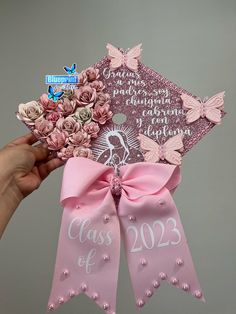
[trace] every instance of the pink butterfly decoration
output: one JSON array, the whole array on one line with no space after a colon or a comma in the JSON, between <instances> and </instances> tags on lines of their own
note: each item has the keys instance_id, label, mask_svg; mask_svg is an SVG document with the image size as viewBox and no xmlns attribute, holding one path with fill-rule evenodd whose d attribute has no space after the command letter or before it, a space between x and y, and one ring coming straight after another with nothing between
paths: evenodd
<instances>
[{"instance_id":1,"label":"pink butterfly decoration","mask_svg":"<svg viewBox=\"0 0 236 314\"><path fill-rule=\"evenodd\" d=\"M113 71L114 70L118 68L122 65L124 65L128 67L131 71L137 71L138 69L138 60L140 60L142 48L141 47L142 44L137 45L134 47L125 52L121 52L119 49L108 43L106 47L108 50L108 57L110 60L110 67Z\"/></svg>"},{"instance_id":2,"label":"pink butterfly decoration","mask_svg":"<svg viewBox=\"0 0 236 314\"><path fill-rule=\"evenodd\" d=\"M182 134L178 134L168 139L163 145L159 145L159 144L148 137L142 134L138 134L140 135L137 137L140 142L140 146L142 150L146 151L146 153L144 153L144 160L147 162L159 162L159 160L166 160L170 163L176 165L180 165L182 159L181 154L176 150L182 150L183 148L183 136Z\"/></svg>"},{"instance_id":3,"label":"pink butterfly decoration","mask_svg":"<svg viewBox=\"0 0 236 314\"><path fill-rule=\"evenodd\" d=\"M223 98L225 94L225 92L221 92L213 96L205 102L198 101L198 100L186 94L181 94L181 98L183 102L183 108L188 110L186 114L186 120L188 124L189 124L197 120L201 117L203 118L205 117L210 121L216 124L220 124L221 120L221 109L222 111L224 106L224 102Z\"/></svg>"}]
</instances>

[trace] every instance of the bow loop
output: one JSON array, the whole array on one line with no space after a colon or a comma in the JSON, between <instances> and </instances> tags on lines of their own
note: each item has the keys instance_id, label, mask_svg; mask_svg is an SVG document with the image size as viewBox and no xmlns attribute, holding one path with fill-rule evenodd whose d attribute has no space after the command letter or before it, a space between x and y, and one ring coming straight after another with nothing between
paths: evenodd
<instances>
[{"instance_id":1,"label":"bow loop","mask_svg":"<svg viewBox=\"0 0 236 314\"><path fill-rule=\"evenodd\" d=\"M94 161L87 158L79 157L74 157L69 159L66 163L63 175L60 200L62 206L67 206L69 202L73 207L75 202L90 202L98 198L105 197L109 189L109 179L113 173L113 168L96 162L96 167L94 167ZM74 200L74 202L70 201Z\"/></svg>"},{"instance_id":2,"label":"bow loop","mask_svg":"<svg viewBox=\"0 0 236 314\"><path fill-rule=\"evenodd\" d=\"M122 180L122 186L124 190L126 195L130 200L134 200L147 195L151 195L156 194L164 188L167 188L172 193L181 181L180 171L179 167L174 165L153 163L147 163L141 162L122 166L120 169L120 173Z\"/></svg>"}]
</instances>

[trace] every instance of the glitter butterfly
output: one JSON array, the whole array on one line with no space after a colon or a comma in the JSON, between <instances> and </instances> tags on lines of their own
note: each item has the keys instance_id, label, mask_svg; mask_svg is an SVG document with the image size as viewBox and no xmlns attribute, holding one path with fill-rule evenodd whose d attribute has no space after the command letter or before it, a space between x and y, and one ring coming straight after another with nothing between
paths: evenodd
<instances>
[{"instance_id":1,"label":"glitter butterfly","mask_svg":"<svg viewBox=\"0 0 236 314\"><path fill-rule=\"evenodd\" d=\"M110 60L110 67L113 71L114 70L118 68L122 65L124 65L128 67L131 71L137 71L138 69L138 60L140 60L142 48L141 47L142 43L132 48L125 52L121 52L119 49L108 43L106 47L108 50L108 57Z\"/></svg>"},{"instance_id":2,"label":"glitter butterfly","mask_svg":"<svg viewBox=\"0 0 236 314\"><path fill-rule=\"evenodd\" d=\"M65 72L70 75L72 75L76 73L76 64L74 64L76 63L72 64L71 68L67 66L64 67Z\"/></svg>"},{"instance_id":3,"label":"glitter butterfly","mask_svg":"<svg viewBox=\"0 0 236 314\"><path fill-rule=\"evenodd\" d=\"M63 91L55 92L52 86L50 85L48 88L48 98L54 101L55 102L61 98L61 97L64 93Z\"/></svg>"},{"instance_id":4,"label":"glitter butterfly","mask_svg":"<svg viewBox=\"0 0 236 314\"><path fill-rule=\"evenodd\" d=\"M144 160L148 162L159 162L159 160L165 160L172 164L179 165L181 164L181 159L182 161L181 154L176 150L182 150L183 148L183 136L182 134L178 134L168 139L163 145L159 145L159 144L148 137L142 134L138 134L140 135L137 137L140 142L140 146L143 151L147 151L144 154Z\"/></svg>"},{"instance_id":5,"label":"glitter butterfly","mask_svg":"<svg viewBox=\"0 0 236 314\"><path fill-rule=\"evenodd\" d=\"M225 92L221 92L213 96L205 102L198 101L198 100L186 94L181 94L181 98L183 102L183 108L188 110L186 114L186 122L189 124L197 120L201 117L203 118L205 117L210 121L218 125L221 121L221 110L223 110L224 105L224 101L223 99Z\"/></svg>"}]
</instances>

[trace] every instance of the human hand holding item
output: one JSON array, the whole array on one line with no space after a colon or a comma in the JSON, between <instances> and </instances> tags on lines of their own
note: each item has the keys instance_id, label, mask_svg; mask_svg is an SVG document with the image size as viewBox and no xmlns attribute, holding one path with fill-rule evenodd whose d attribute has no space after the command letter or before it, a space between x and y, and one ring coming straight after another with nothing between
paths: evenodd
<instances>
[{"instance_id":1,"label":"human hand holding item","mask_svg":"<svg viewBox=\"0 0 236 314\"><path fill-rule=\"evenodd\" d=\"M44 179L50 174L50 172L62 165L64 162L57 158L51 158L47 147L42 144L34 145L38 140L33 134L29 133L12 141L0 150L0 239L9 221L15 210L23 199L39 187Z\"/></svg>"}]
</instances>

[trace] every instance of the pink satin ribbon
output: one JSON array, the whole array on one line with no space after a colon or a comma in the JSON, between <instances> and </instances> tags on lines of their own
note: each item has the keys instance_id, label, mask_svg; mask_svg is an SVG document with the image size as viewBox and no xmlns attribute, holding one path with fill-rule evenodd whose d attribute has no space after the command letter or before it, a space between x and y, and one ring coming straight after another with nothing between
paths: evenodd
<instances>
[{"instance_id":1,"label":"pink satin ribbon","mask_svg":"<svg viewBox=\"0 0 236 314\"><path fill-rule=\"evenodd\" d=\"M61 203L64 208L58 245L56 261L51 293L47 310L53 310L74 296L84 293L93 300L108 313L115 313L120 253L120 241L121 235L124 240L129 270L137 306L142 307L164 280L201 300L205 300L199 284L178 212L171 195L180 182L180 170L178 166L156 163L143 162L122 166L118 177L114 172L113 168L85 158L75 158L68 159L65 166L61 192Z\"/></svg>"}]
</instances>

